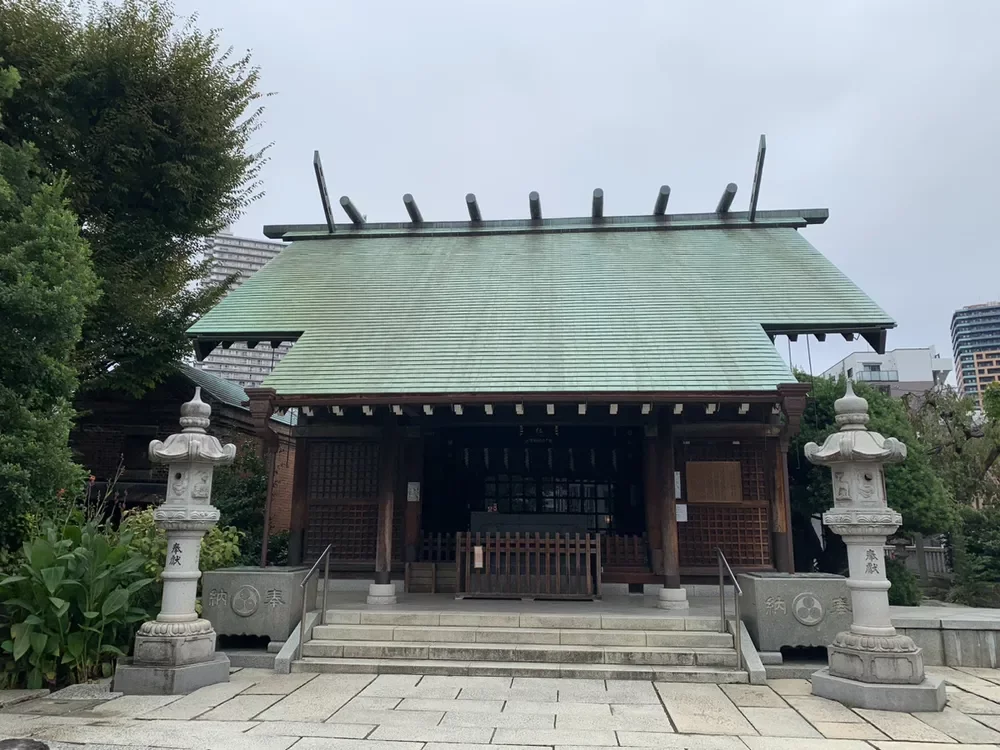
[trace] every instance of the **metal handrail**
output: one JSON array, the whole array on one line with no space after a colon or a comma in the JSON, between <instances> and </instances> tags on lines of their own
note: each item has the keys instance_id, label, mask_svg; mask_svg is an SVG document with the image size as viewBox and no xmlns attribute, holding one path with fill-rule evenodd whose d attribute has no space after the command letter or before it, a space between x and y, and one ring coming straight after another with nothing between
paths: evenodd
<instances>
[{"instance_id":1,"label":"metal handrail","mask_svg":"<svg viewBox=\"0 0 1000 750\"><path fill-rule=\"evenodd\" d=\"M740 603L740 598L743 592L730 565L720 547L716 547L719 572L719 590L721 621L721 632L726 633L728 629L725 607L725 571L733 582L734 592L734 604L735 624L733 637L737 658L737 669L742 668L741 620Z\"/></svg>"},{"instance_id":2,"label":"metal handrail","mask_svg":"<svg viewBox=\"0 0 1000 750\"><path fill-rule=\"evenodd\" d=\"M296 653L296 659L302 658L302 652L304 644L305 626L308 599L305 589L309 581L315 574L321 561L325 560L323 584L322 608L320 616L320 624L324 624L327 601L327 595L329 576L329 558L332 547L332 542L324 550L300 582L300 586L303 590L301 618L299 628L299 641Z\"/></svg>"}]
</instances>

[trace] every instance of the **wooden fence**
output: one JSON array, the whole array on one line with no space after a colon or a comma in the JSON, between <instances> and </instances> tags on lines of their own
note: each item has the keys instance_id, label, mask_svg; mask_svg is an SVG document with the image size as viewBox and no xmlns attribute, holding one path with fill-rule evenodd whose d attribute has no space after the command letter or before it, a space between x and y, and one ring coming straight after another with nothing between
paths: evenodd
<instances>
[{"instance_id":1,"label":"wooden fence","mask_svg":"<svg viewBox=\"0 0 1000 750\"><path fill-rule=\"evenodd\" d=\"M456 536L457 597L593 599L601 596L601 547L599 535L579 534L464 533L459 531Z\"/></svg>"}]
</instances>

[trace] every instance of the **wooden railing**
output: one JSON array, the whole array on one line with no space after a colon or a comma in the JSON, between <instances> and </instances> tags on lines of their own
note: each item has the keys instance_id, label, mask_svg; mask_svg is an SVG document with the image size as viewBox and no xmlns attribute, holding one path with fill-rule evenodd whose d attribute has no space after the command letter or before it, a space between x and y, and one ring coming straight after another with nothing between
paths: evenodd
<instances>
[{"instance_id":1,"label":"wooden railing","mask_svg":"<svg viewBox=\"0 0 1000 750\"><path fill-rule=\"evenodd\" d=\"M579 534L464 533L456 533L457 596L529 598L599 598L601 593L601 547L599 535Z\"/></svg>"}]
</instances>

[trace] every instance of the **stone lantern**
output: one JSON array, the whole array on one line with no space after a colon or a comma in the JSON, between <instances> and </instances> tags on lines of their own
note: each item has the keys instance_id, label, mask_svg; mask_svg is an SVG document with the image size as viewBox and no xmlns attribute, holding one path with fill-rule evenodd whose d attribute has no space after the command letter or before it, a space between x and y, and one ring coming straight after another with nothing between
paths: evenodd
<instances>
[{"instance_id":1,"label":"stone lantern","mask_svg":"<svg viewBox=\"0 0 1000 750\"><path fill-rule=\"evenodd\" d=\"M835 402L836 421L841 430L829 436L821 447L811 442L804 447L805 456L811 463L831 467L834 507L823 515L823 523L842 537L847 547L849 568L848 586L852 603L852 623L849 630L838 633L829 649L829 667L812 675L813 693L849 705L873 709L905 711L941 711L946 701L944 682L925 677L922 653L910 637L897 633L891 622L888 597L890 582L886 579L884 546L887 538L901 525L901 514L888 507L882 464L901 462L906 458L906 446L896 439L868 430L868 402L854 393L851 380L847 381L846 395Z\"/></svg>"},{"instance_id":2,"label":"stone lantern","mask_svg":"<svg viewBox=\"0 0 1000 750\"><path fill-rule=\"evenodd\" d=\"M229 679L229 662L227 656L215 653L216 635L210 622L198 616L195 608L198 582L201 576L199 565L201 538L219 521L220 511L210 504L214 466L231 464L237 451L233 444L222 445L216 437L207 434L212 407L202 401L198 387L193 399L181 406L181 432L170 435L165 441L152 440L148 449L151 461L169 465L166 501L152 513L157 527L166 531L167 549L162 576L163 586L161 609L156 619L141 626L135 640L134 656L130 663L120 663L115 675L114 690L128 694L177 694L190 692L200 687Z\"/></svg>"}]
</instances>

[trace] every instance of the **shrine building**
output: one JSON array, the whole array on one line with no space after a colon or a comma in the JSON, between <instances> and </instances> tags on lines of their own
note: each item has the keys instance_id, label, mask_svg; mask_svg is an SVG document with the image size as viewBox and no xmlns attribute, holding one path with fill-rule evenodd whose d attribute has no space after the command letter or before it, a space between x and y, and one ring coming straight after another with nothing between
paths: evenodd
<instances>
[{"instance_id":1,"label":"shrine building","mask_svg":"<svg viewBox=\"0 0 1000 750\"><path fill-rule=\"evenodd\" d=\"M792 570L787 453L790 438L797 433L808 392L775 349L775 337L861 336L881 353L892 319L804 238L801 229L827 221L826 209L757 210L762 148L748 210L731 210L737 187L728 185L714 212L668 214L669 187L660 188L648 215L604 216L602 191L595 190L587 216L544 218L538 193L530 194L525 218L486 220L474 195L466 196L469 221L426 222L411 195L403 196L408 221L370 224L346 196L339 201L349 221L335 222L317 160L317 173L326 219L323 224L266 226L265 235L290 243L280 254L189 328L200 356L233 342L294 344L260 388L247 389L251 414L272 446L271 415L298 408L291 514L290 563L311 562L331 544L331 567L339 576L374 576L377 584L405 576L407 590L491 596L597 597L608 584L663 584L668 588L716 578L718 547L736 571Z\"/></svg>"}]
</instances>

